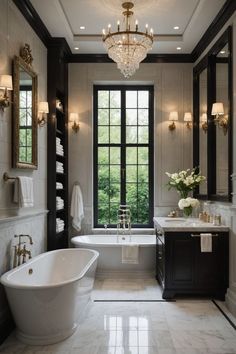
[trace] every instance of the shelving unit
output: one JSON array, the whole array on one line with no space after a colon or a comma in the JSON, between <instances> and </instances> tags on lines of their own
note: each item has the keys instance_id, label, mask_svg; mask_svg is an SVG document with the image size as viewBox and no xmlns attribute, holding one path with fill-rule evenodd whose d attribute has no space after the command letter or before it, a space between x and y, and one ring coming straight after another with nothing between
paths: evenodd
<instances>
[{"instance_id":1,"label":"shelving unit","mask_svg":"<svg viewBox=\"0 0 236 354\"><path fill-rule=\"evenodd\" d=\"M48 100L49 104L48 135L47 141L48 145L48 165L47 196L49 213L48 214L47 237L47 249L51 250L63 248L68 248L68 108L68 66L62 58L68 54L67 50L62 39L58 39L52 42L51 46L48 50ZM64 230L57 232L57 217L64 221ZM57 152L57 141L59 138L64 151L63 156ZM63 208L57 210L57 197L61 198L64 202ZM57 161L64 167L62 172L57 172ZM56 183L58 182L62 183L63 187L62 189L56 189ZM58 109L58 101L61 101L61 109Z\"/></svg>"}]
</instances>

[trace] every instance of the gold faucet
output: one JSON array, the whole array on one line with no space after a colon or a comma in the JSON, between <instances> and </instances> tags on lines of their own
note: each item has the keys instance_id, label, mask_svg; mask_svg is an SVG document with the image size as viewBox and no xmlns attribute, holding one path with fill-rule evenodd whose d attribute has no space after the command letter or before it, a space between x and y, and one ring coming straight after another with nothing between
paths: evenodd
<instances>
[{"instance_id":1,"label":"gold faucet","mask_svg":"<svg viewBox=\"0 0 236 354\"><path fill-rule=\"evenodd\" d=\"M16 238L17 236L19 239L18 244L14 246L14 256L13 267L19 266L20 265L26 262L26 257L28 254L30 260L31 257L31 251L26 249L26 245L25 247L26 242L23 242L21 241L23 237L27 237L29 239L29 243L32 245L33 244L32 237L28 235L20 234L21 235L17 235L13 236ZM21 260L21 256L22 258L22 263ZM24 245L23 247L22 249L22 245Z\"/></svg>"}]
</instances>

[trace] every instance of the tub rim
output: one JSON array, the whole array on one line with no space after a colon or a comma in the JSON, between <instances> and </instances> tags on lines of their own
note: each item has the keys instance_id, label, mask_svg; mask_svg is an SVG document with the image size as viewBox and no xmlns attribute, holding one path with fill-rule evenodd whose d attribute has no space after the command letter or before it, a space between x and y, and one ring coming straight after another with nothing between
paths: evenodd
<instances>
[{"instance_id":1,"label":"tub rim","mask_svg":"<svg viewBox=\"0 0 236 354\"><path fill-rule=\"evenodd\" d=\"M25 263L2 274L0 278L0 283L5 287L16 289L32 290L41 289L47 289L60 287L68 284L73 283L81 279L89 269L92 265L99 257L99 252L95 250L83 248L79 249L80 248L67 248L65 249L61 249L49 251L44 252L34 257L30 260ZM53 283L45 285L32 285L16 284L11 282L8 278L9 276L14 274L23 269L30 266L30 264L34 264L38 259L43 258L49 254L65 252L66 251L79 252L88 251L93 254L93 256L83 269L77 276L65 281L58 283Z\"/></svg>"},{"instance_id":2,"label":"tub rim","mask_svg":"<svg viewBox=\"0 0 236 354\"><path fill-rule=\"evenodd\" d=\"M79 235L75 236L70 240L71 242L74 246L78 246L82 245L82 246L101 247L116 247L127 246L131 244L132 243L127 242L109 243L108 242L104 243L100 243L92 242L91 243L80 241L82 242L75 240L83 237L93 237L95 238L101 236L109 237L110 236L117 237L117 235L113 234L109 235L101 234L92 235L94 234L90 234L88 235ZM155 235L149 235L139 234L141 235L135 234L131 234L131 236L136 236L140 237L142 236L153 237L154 241L153 243L143 243L139 244L138 242L133 242L132 244L138 245L140 247L148 247L155 246L156 244L156 239ZM129 235L125 235L124 236L129 237ZM121 237L124 235L118 235Z\"/></svg>"}]
</instances>

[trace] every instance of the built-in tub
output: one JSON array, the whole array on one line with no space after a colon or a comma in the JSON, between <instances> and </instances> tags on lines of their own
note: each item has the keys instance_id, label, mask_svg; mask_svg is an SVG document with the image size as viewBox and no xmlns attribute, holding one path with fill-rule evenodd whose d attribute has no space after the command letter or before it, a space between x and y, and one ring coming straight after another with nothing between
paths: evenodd
<instances>
[{"instance_id":1,"label":"built-in tub","mask_svg":"<svg viewBox=\"0 0 236 354\"><path fill-rule=\"evenodd\" d=\"M17 328L17 337L25 343L35 345L43 345L55 343L64 339L72 334L76 330L78 319L89 300L94 281L95 273L97 264L98 252L88 249L63 249L54 251L47 252L35 257L26 263L6 273L1 277L1 281L5 288L8 300Z\"/></svg>"},{"instance_id":2,"label":"built-in tub","mask_svg":"<svg viewBox=\"0 0 236 354\"><path fill-rule=\"evenodd\" d=\"M156 239L155 235L112 235L107 234L103 235L93 235L77 236L72 238L71 241L76 247L93 249L98 251L100 256L99 256L96 275L99 277L109 276L111 272L113 276L118 275L137 276L149 274L154 272L156 262L155 257L155 251ZM122 264L122 245L131 244L139 244L139 264Z\"/></svg>"}]
</instances>

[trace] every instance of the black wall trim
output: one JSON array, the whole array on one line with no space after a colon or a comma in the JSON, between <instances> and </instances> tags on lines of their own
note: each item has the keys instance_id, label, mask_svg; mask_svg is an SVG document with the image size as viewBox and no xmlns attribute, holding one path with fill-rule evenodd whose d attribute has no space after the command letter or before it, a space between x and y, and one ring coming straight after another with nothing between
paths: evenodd
<instances>
[{"instance_id":1,"label":"black wall trim","mask_svg":"<svg viewBox=\"0 0 236 354\"><path fill-rule=\"evenodd\" d=\"M204 34L193 50L191 54L192 58L192 61L195 62L215 37L236 10L236 1L234 0L227 0L217 15Z\"/></svg>"},{"instance_id":2,"label":"black wall trim","mask_svg":"<svg viewBox=\"0 0 236 354\"><path fill-rule=\"evenodd\" d=\"M47 48L48 44L48 43L52 37L51 36L48 30L38 14L31 3L30 0L13 0L14 3L19 10L38 36L42 41Z\"/></svg>"}]
</instances>

